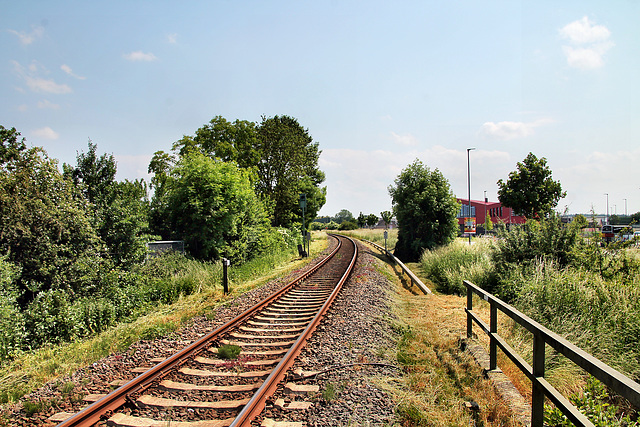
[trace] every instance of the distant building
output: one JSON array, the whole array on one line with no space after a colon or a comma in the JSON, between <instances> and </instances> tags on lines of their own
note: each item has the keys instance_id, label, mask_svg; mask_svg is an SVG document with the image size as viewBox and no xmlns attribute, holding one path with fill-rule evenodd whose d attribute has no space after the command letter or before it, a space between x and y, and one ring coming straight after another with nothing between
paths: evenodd
<instances>
[{"instance_id":1,"label":"distant building","mask_svg":"<svg viewBox=\"0 0 640 427\"><path fill-rule=\"evenodd\" d=\"M471 212L469 212L469 199L456 198L462 206L460 211L457 216L461 232L464 233L464 219L468 217L475 218L476 224L476 229L478 234L483 234L485 220L488 214L491 220L494 225L500 222L507 224L522 224L526 222L525 217L514 214L512 208L505 207L499 202L489 202L487 198L483 201L471 200Z\"/></svg>"}]
</instances>

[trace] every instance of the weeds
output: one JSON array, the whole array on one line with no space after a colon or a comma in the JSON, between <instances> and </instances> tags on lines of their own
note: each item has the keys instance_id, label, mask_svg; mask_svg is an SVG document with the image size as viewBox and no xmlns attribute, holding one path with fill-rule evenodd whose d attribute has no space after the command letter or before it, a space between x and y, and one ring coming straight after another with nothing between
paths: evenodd
<instances>
[{"instance_id":1,"label":"weeds","mask_svg":"<svg viewBox=\"0 0 640 427\"><path fill-rule=\"evenodd\" d=\"M218 356L223 359L237 359L241 351L241 347L236 345L226 344L218 348Z\"/></svg>"}]
</instances>

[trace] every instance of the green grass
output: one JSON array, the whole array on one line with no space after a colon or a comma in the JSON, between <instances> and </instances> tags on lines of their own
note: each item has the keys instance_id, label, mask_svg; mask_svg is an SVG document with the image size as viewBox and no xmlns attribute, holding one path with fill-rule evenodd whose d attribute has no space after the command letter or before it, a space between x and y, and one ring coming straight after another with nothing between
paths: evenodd
<instances>
[{"instance_id":1,"label":"green grass","mask_svg":"<svg viewBox=\"0 0 640 427\"><path fill-rule=\"evenodd\" d=\"M494 243L489 239L476 239L473 245L469 245L467 241L458 239L449 245L437 248L433 250L424 252L420 261L420 266L424 275L434 284L437 291L449 294L466 294L466 289L463 285L463 280L468 280L482 288L491 278L493 267L490 254Z\"/></svg>"},{"instance_id":2,"label":"green grass","mask_svg":"<svg viewBox=\"0 0 640 427\"><path fill-rule=\"evenodd\" d=\"M363 240L367 240L378 244L384 247L385 242L384 235L385 230L381 229L356 229L358 230L338 231L338 233L353 237L359 239ZM390 229L386 232L388 232L387 245L387 250L393 250L397 241L398 229Z\"/></svg>"}]
</instances>

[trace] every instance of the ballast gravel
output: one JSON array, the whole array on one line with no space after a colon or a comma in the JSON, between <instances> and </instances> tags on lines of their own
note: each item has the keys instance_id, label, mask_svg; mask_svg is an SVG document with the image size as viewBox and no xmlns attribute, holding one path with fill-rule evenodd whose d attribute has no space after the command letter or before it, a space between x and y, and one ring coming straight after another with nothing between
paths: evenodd
<instances>
[{"instance_id":1,"label":"ballast gravel","mask_svg":"<svg viewBox=\"0 0 640 427\"><path fill-rule=\"evenodd\" d=\"M332 426L394 426L394 401L377 385L382 378L400 377L401 373L385 355L396 345L391 325L394 319L389 307L390 281L375 268L380 263L374 250L359 244L360 253L355 268L329 312L305 347L291 371L320 372L316 376L300 380L301 384L318 385L318 392L301 396L287 395L282 386L266 406L265 417L280 421L298 421L309 427ZM116 353L102 359L68 377L49 383L23 398L9 414L10 426L55 426L58 422L49 420L50 416L61 412L76 413L88 404L82 398L92 394L106 394L114 389L113 380L126 381L135 377L132 368L154 366L152 359L169 356L237 315L283 286L290 280L315 264L316 259L305 267L248 292L215 310L212 320L199 316L177 331L159 339L137 341L126 352ZM284 410L273 404L280 397L287 403L293 400L312 402L308 410ZM25 411L25 402L43 402L43 409L30 415ZM74 384L73 390L69 392L70 383Z\"/></svg>"}]
</instances>

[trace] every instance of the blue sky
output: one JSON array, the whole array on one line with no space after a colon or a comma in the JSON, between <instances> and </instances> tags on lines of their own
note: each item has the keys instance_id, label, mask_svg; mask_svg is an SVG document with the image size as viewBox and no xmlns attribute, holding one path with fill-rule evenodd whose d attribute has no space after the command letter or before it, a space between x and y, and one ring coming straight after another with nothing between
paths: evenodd
<instances>
[{"instance_id":1,"label":"blue sky","mask_svg":"<svg viewBox=\"0 0 640 427\"><path fill-rule=\"evenodd\" d=\"M640 212L640 2L631 0L595 1L240 1L0 1L0 116L2 125L18 129L30 145L43 146L52 158L75 165L76 151L86 151L89 138L98 145L98 151L113 154L118 162L118 179L145 177L150 158L156 150L169 150L173 142L201 127L215 116L259 122L261 116L286 115L295 116L321 146L320 168L326 173L327 203L320 213L331 216L343 208L355 213L375 213L392 208L387 189L403 168L417 158L446 176L455 194L467 198L467 148L471 148L471 198L497 200L497 181L506 177L529 152L547 159L554 176L568 193L558 206L572 213L605 212L608 192L610 213Z\"/></svg>"}]
</instances>

